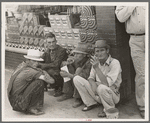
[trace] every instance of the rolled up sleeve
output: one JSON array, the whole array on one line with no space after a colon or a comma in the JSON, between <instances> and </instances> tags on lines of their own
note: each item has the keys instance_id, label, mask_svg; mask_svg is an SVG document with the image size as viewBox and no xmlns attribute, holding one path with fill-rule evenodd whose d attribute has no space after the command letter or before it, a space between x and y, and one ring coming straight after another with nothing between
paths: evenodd
<instances>
[{"instance_id":1,"label":"rolled up sleeve","mask_svg":"<svg viewBox=\"0 0 150 123\"><path fill-rule=\"evenodd\" d=\"M96 80L96 73L93 67L92 66L90 73L90 75L88 79L91 79Z\"/></svg>"},{"instance_id":2,"label":"rolled up sleeve","mask_svg":"<svg viewBox=\"0 0 150 123\"><path fill-rule=\"evenodd\" d=\"M133 12L133 10L134 10L136 6L117 6L115 12L116 15L119 21L123 23L124 22L130 17Z\"/></svg>"},{"instance_id":3,"label":"rolled up sleeve","mask_svg":"<svg viewBox=\"0 0 150 123\"><path fill-rule=\"evenodd\" d=\"M118 78L121 73L122 69L121 71L121 67L119 61L115 61L117 60L113 61L113 62L110 66L110 71L106 74L106 78L108 82L109 86L109 87L113 85L114 83L115 85L115 81L116 82Z\"/></svg>"}]
</instances>

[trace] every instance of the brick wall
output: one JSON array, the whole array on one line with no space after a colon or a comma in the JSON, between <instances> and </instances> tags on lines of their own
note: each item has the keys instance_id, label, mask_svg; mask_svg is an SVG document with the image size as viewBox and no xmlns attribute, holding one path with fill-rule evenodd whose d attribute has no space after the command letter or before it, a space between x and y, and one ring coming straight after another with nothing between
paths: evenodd
<instances>
[{"instance_id":1,"label":"brick wall","mask_svg":"<svg viewBox=\"0 0 150 123\"><path fill-rule=\"evenodd\" d=\"M5 51L5 67L8 68L8 67L14 69L18 66L18 64L22 63L21 62L25 60L26 59L22 56L25 54L12 52L9 51Z\"/></svg>"}]
</instances>

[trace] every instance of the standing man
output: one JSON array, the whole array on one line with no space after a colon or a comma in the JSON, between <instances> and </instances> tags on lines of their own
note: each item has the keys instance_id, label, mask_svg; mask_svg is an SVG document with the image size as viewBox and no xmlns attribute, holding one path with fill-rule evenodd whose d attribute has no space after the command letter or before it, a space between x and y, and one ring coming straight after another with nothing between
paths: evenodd
<instances>
[{"instance_id":1,"label":"standing man","mask_svg":"<svg viewBox=\"0 0 150 123\"><path fill-rule=\"evenodd\" d=\"M98 113L98 117L106 117L105 110L107 110L111 108L114 108L116 103L118 103L120 99L119 88L122 81L121 74L121 67L119 61L116 59L112 58L110 54L109 53L109 46L106 42L105 40L97 40L95 44L95 56L91 56L91 60L92 67L88 81L86 79L82 78L79 76L75 76L73 80L76 87L83 101L86 106L81 110L83 111L87 111L92 109L97 106L98 103L101 103L104 107L104 111Z\"/></svg>"},{"instance_id":2,"label":"standing man","mask_svg":"<svg viewBox=\"0 0 150 123\"><path fill-rule=\"evenodd\" d=\"M116 10L115 12L117 17L120 22L125 22L126 26L126 32L130 35L130 39L129 43L131 50L131 55L136 73L135 81L136 89L136 98L137 104L139 107L140 113L143 119L145 116L145 7L143 6L117 6Z\"/></svg>"},{"instance_id":3,"label":"standing man","mask_svg":"<svg viewBox=\"0 0 150 123\"><path fill-rule=\"evenodd\" d=\"M77 90L74 86L73 82L73 78L77 75L84 78L85 79L87 79L89 77L92 64L91 66L89 58L91 49L91 46L92 48L91 44L87 43L79 42L77 47L72 52L74 53L74 57L72 58L68 58L68 63L69 61L73 61L72 63L68 64L67 65L68 71L70 72L68 72L61 70L60 73L62 77L66 77L70 78L70 80L66 82L64 82L64 86L63 91L64 93L62 97L57 100L59 101L63 101L73 97L75 98L75 100L73 104L74 109L75 108L78 107L83 104L83 103L79 94Z\"/></svg>"},{"instance_id":4,"label":"standing man","mask_svg":"<svg viewBox=\"0 0 150 123\"><path fill-rule=\"evenodd\" d=\"M34 50L30 49L29 51L28 49L27 55L24 55L25 59L26 57L26 62L21 63L14 72L11 77L9 83L7 90L8 92L8 98L13 109L13 110L25 113L31 113L29 114L40 115L45 113L40 109L43 107L44 97L44 82L51 83L51 84L54 83L54 80L48 75L46 71L40 70L42 69L37 68L39 62L43 61L42 57L41 59L40 57L40 53L38 50Z\"/></svg>"},{"instance_id":5,"label":"standing man","mask_svg":"<svg viewBox=\"0 0 150 123\"><path fill-rule=\"evenodd\" d=\"M68 55L66 51L67 50L56 44L57 42L57 41L54 34L53 33L49 33L45 35L47 47L47 49L43 55L42 58L44 59L44 63L40 63L38 67L48 72L49 75L53 78L54 78L55 82L54 84L50 84L51 87L55 88L55 91L54 96L56 97L62 95L63 81L63 79L60 74L60 67L62 63L62 61L65 61L67 59Z\"/></svg>"}]
</instances>

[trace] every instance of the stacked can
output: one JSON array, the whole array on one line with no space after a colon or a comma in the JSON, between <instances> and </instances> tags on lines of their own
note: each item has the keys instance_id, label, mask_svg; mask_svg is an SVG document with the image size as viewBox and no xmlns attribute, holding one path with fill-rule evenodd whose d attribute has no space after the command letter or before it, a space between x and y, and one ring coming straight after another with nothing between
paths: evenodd
<instances>
[{"instance_id":1,"label":"stacked can","mask_svg":"<svg viewBox=\"0 0 150 123\"><path fill-rule=\"evenodd\" d=\"M16 18L12 17L13 18L7 18L7 23L6 27L7 25L6 36L6 42L9 43L18 44L19 42L19 37L20 39L19 35L20 37L19 30L19 26L17 21Z\"/></svg>"},{"instance_id":2,"label":"stacked can","mask_svg":"<svg viewBox=\"0 0 150 123\"><path fill-rule=\"evenodd\" d=\"M39 20L38 16L34 13L24 13L22 21L20 24L19 30L20 34L20 43L22 46L23 47L28 48L26 49L30 48L33 49L31 48L41 49L41 47L44 47L44 29L45 25L39 25Z\"/></svg>"}]
</instances>

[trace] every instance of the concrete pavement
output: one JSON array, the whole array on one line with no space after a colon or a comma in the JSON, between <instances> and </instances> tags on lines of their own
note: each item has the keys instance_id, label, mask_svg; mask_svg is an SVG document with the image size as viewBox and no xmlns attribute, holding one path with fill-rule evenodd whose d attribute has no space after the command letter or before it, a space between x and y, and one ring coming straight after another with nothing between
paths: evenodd
<instances>
[{"instance_id":1,"label":"concrete pavement","mask_svg":"<svg viewBox=\"0 0 150 123\"><path fill-rule=\"evenodd\" d=\"M99 118L97 117L97 113L101 110L103 110L103 108L101 105L98 107L92 110L85 112L82 111L83 105L77 108L73 108L72 105L74 100L73 98L62 102L57 102L57 97L53 97L53 96L49 94L53 92L45 92L44 102L44 106L43 109L45 112L45 114L43 115L37 116L31 115L27 115L19 112L13 111L8 101L7 94L6 92L8 84L11 74L13 70L9 68L5 69L5 90L3 93L4 97L5 95L3 102L4 100L4 105L3 120L10 121L16 121L14 120L21 121L27 120L32 121L53 121L57 120L64 121L62 120L86 121L91 121L96 120L100 121L107 118ZM120 104L117 108L119 109L119 119L126 119L130 120L131 119L135 119L139 120L142 119L137 108L135 98L124 104Z\"/></svg>"}]
</instances>

